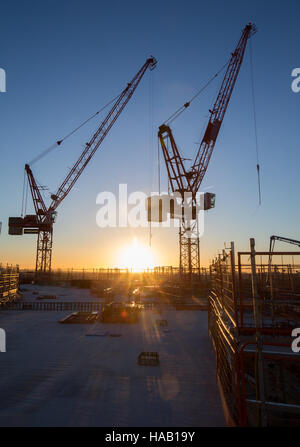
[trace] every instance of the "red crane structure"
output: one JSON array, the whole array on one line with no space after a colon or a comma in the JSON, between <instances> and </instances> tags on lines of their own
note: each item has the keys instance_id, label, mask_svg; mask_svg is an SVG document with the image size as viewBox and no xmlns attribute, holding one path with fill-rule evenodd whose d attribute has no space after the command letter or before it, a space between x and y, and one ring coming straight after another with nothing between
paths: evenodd
<instances>
[{"instance_id":1,"label":"red crane structure","mask_svg":"<svg viewBox=\"0 0 300 447\"><path fill-rule=\"evenodd\" d=\"M224 117L243 59L248 39L256 32L256 26L250 22L244 28L240 39L235 50L231 55L222 83L215 102L213 108L209 110L210 116L209 121L194 161L189 171L185 168L184 161L180 154L171 130L169 126L165 123L159 127L158 136L162 150L167 170L170 185L173 193L179 192L183 202L184 197L184 193L191 193L193 206L197 206L196 200L196 196L206 172ZM183 216L181 220L181 225L179 231L180 258L179 265L181 274L188 273L191 278L192 273L200 273L200 263L199 232L197 219L188 220ZM215 194L207 193L204 196L204 209L208 209L214 207ZM189 101L183 107L183 109L189 106Z\"/></svg>"},{"instance_id":2,"label":"red crane structure","mask_svg":"<svg viewBox=\"0 0 300 447\"><path fill-rule=\"evenodd\" d=\"M9 234L14 235L31 234L37 234L36 272L49 273L51 268L53 237L53 226L57 214L56 209L66 197L99 147L130 99L148 68L152 71L155 67L157 62L155 58L150 56L131 81L117 98L107 115L89 141L87 142L83 151L74 165L58 189L56 193L51 195L52 202L49 207L46 206L41 193L41 187L38 186L31 169L27 163L25 169L27 175L33 201L35 211L35 215L25 215L24 218L20 217L9 217ZM59 145L62 140L55 143Z\"/></svg>"}]
</instances>

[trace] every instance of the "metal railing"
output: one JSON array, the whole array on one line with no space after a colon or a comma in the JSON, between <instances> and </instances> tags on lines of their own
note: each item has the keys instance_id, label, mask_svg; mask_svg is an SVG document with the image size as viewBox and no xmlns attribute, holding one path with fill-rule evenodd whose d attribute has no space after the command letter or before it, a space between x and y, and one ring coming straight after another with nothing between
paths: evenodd
<instances>
[{"instance_id":1,"label":"metal railing","mask_svg":"<svg viewBox=\"0 0 300 447\"><path fill-rule=\"evenodd\" d=\"M73 301L75 302L67 301L63 302L63 301L44 302L38 301L16 301L7 303L4 307L5 310L23 310L42 311L40 310L49 311L82 311L91 312L96 311L100 312L103 308L103 304L99 302L83 301Z\"/></svg>"},{"instance_id":2,"label":"metal railing","mask_svg":"<svg viewBox=\"0 0 300 447\"><path fill-rule=\"evenodd\" d=\"M80 269L76 268L56 269L52 269L50 274L47 274L47 278L54 281L88 280L123 280L135 278L140 279L148 279L160 281L160 280L167 281L181 280L179 268L177 267L167 266L159 267L149 268L136 271L131 269L109 268L84 268ZM35 280L38 276L34 270L26 269L21 269L20 272L21 278L24 282ZM210 274L209 269L201 268L200 273L200 277L202 281L209 281ZM194 275L197 276L199 279L199 275Z\"/></svg>"}]
</instances>

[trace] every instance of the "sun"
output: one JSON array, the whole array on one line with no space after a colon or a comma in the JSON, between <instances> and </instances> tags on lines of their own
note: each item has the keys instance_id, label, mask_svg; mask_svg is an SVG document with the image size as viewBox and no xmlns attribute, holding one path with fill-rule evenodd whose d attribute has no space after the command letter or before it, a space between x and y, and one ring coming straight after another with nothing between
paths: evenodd
<instances>
[{"instance_id":1,"label":"sun","mask_svg":"<svg viewBox=\"0 0 300 447\"><path fill-rule=\"evenodd\" d=\"M138 242L137 238L134 238L132 244L124 247L120 254L119 259L119 267L122 268L130 269L133 271L141 271L145 269L154 267L154 257L151 249L148 247Z\"/></svg>"}]
</instances>

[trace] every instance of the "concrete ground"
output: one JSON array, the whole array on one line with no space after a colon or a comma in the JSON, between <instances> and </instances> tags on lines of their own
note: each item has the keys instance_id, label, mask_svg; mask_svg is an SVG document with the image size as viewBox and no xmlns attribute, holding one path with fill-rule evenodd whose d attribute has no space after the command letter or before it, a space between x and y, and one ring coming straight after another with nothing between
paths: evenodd
<instances>
[{"instance_id":1,"label":"concrete ground","mask_svg":"<svg viewBox=\"0 0 300 447\"><path fill-rule=\"evenodd\" d=\"M107 426L112 427L141 426L180 427L205 426L225 426L216 381L215 359L207 329L207 313L199 311L149 310L143 311L139 323L130 325L114 324L78 325L58 324L58 320L66 316L69 312L23 310L25 311L0 311L0 327L5 329L7 338L7 353L0 353L0 426ZM41 294L57 294L59 300L90 299L89 291L69 288L26 286L25 299L35 299L32 290L39 290ZM137 357L141 351L158 351L160 358L160 367L138 366ZM156 325L156 319L168 319L168 328L161 328ZM86 336L92 332L98 336ZM122 334L112 338L111 334Z\"/></svg>"}]
</instances>

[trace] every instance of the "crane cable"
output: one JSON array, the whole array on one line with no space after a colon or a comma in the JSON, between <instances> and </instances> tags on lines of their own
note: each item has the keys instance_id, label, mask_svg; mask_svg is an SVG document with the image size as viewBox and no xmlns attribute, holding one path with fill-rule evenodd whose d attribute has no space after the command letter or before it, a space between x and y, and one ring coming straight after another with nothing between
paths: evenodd
<instances>
[{"instance_id":1,"label":"crane cable","mask_svg":"<svg viewBox=\"0 0 300 447\"><path fill-rule=\"evenodd\" d=\"M149 111L149 135L148 133L149 141L148 145L149 149L149 164L150 168L149 173L149 182L150 186L149 197L151 197L152 190L154 181L153 180L153 136L154 104L153 99L154 93L153 95L154 89L154 75L151 69L149 77L149 89L148 93L149 97L148 101ZM151 218L149 224L149 247L151 250L152 243L152 239L153 235L152 231ZM147 212L149 212L148 205L147 201ZM150 202L150 213L151 211L151 200Z\"/></svg>"},{"instance_id":2,"label":"crane cable","mask_svg":"<svg viewBox=\"0 0 300 447\"><path fill-rule=\"evenodd\" d=\"M63 141L67 139L91 120L100 113L112 103L120 97L121 93L115 97L106 104L96 112L84 121L78 126L62 138L51 145L43 151L37 156L33 159L27 164L31 165L35 163L41 159L57 147L61 145ZM26 213L27 204L28 188L28 178L26 184L26 171L24 171L23 189L22 198L22 205L21 216L23 217Z\"/></svg>"},{"instance_id":3,"label":"crane cable","mask_svg":"<svg viewBox=\"0 0 300 447\"><path fill-rule=\"evenodd\" d=\"M261 191L260 172L259 153L258 146L257 125L256 111L255 100L254 77L253 72L253 64L252 45L252 41L250 38L250 67L251 83L252 95L253 111L254 127L255 139L256 161L257 174L258 184L258 189L259 207L261 204Z\"/></svg>"},{"instance_id":4,"label":"crane cable","mask_svg":"<svg viewBox=\"0 0 300 447\"><path fill-rule=\"evenodd\" d=\"M26 171L24 170L23 186L22 197L22 202L21 213L21 217L23 217L24 209L25 192L25 188L26 176Z\"/></svg>"},{"instance_id":5,"label":"crane cable","mask_svg":"<svg viewBox=\"0 0 300 447\"><path fill-rule=\"evenodd\" d=\"M224 69L228 65L229 61L227 61L219 70L214 76L209 79L206 83L193 97L174 112L164 123L165 124L170 124L179 116L190 106L191 102L195 100L209 85Z\"/></svg>"},{"instance_id":6,"label":"crane cable","mask_svg":"<svg viewBox=\"0 0 300 447\"><path fill-rule=\"evenodd\" d=\"M28 192L28 183L29 185L28 179L25 186L24 184L24 201L25 199L24 208L24 215L26 215L27 208Z\"/></svg>"},{"instance_id":7,"label":"crane cable","mask_svg":"<svg viewBox=\"0 0 300 447\"><path fill-rule=\"evenodd\" d=\"M62 138L51 145L33 159L31 161L29 164L30 166L38 161L49 153L58 146L60 146L62 142L68 138L81 128L96 116L99 114L112 103L118 99L120 97L121 93L120 93L100 109L84 121L78 126Z\"/></svg>"}]
</instances>

